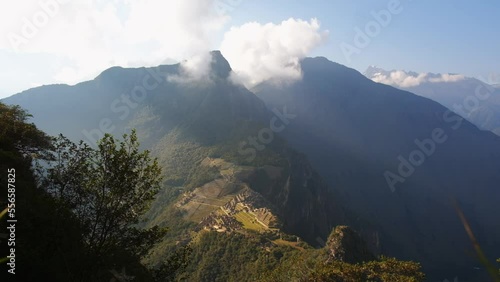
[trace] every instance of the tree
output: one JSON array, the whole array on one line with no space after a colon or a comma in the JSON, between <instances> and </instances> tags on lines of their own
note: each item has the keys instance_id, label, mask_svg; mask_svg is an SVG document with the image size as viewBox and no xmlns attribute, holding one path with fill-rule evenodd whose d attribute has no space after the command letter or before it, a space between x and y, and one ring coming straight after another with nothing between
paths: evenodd
<instances>
[{"instance_id":1,"label":"tree","mask_svg":"<svg viewBox=\"0 0 500 282\"><path fill-rule=\"evenodd\" d=\"M156 159L151 159L149 151L140 152L135 130L129 135L124 135L122 141L118 142L115 138L108 134L100 140L96 149L92 148L85 143L74 144L62 135L54 140L54 149L47 169L40 172L42 187L62 204L69 208L80 223L84 242L87 247L89 256L93 258L88 268L95 269L97 265L102 268L120 267L119 262L123 260L130 262L139 260L164 234L164 230L157 227L146 229L137 228L137 224L158 191L162 180L161 171Z\"/></svg>"},{"instance_id":2,"label":"tree","mask_svg":"<svg viewBox=\"0 0 500 282\"><path fill-rule=\"evenodd\" d=\"M132 277L137 281L153 281L152 272L140 263L140 258L164 235L164 230L157 227L145 230L135 226L158 190L161 181L160 170L156 161L149 156L149 152L140 152L135 132L120 142L107 134L94 150L83 143L75 144L63 137L51 138L29 121L30 114L18 106L8 106L0 102L0 167L3 172L15 167L16 187L16 216L22 219L16 230L18 248L16 252L16 275L23 281L47 280L56 281L123 281ZM6 191L0 195L0 210L7 206ZM6 173L0 173L0 183L6 183ZM5 262L5 253L2 249L0 262ZM0 221L1 230L6 230L5 221ZM2 246L7 246L1 236L0 242ZM33 168L33 160L41 164ZM6 267L6 263L0 263L0 268ZM6 270L0 274L2 280Z\"/></svg>"},{"instance_id":3,"label":"tree","mask_svg":"<svg viewBox=\"0 0 500 282\"><path fill-rule=\"evenodd\" d=\"M0 102L0 156L13 158L13 155L19 153L26 157L31 157L31 154L41 153L46 149L50 148L50 138L43 132L37 129L37 127L32 123L28 123L28 119L33 116L19 106L9 106Z\"/></svg>"},{"instance_id":4,"label":"tree","mask_svg":"<svg viewBox=\"0 0 500 282\"><path fill-rule=\"evenodd\" d=\"M31 116L28 112L18 106L9 106L0 102L0 168L2 172L0 176L1 183L7 183L5 177L8 176L4 173L8 169L18 167L19 169L24 168L29 170L31 167L31 163L34 157L42 159L48 158L46 152L52 148L50 137L38 129L33 123L29 123L28 120ZM6 204L5 198L7 193L0 194L0 205Z\"/></svg>"},{"instance_id":5,"label":"tree","mask_svg":"<svg viewBox=\"0 0 500 282\"><path fill-rule=\"evenodd\" d=\"M16 276L22 281L32 281L48 279L52 281L74 281L78 276L79 268L78 263L84 258L84 253L80 243L81 239L78 223L72 217L70 212L60 206L42 189L37 189L32 170L32 162L34 158L44 159L50 156L48 152L52 149L51 138L37 128L34 124L29 122L30 114L18 106L8 106L0 102L0 182L2 186L0 196L0 210L7 206L6 198L7 194L7 171L11 171L15 179L10 188L15 190L15 217L21 219L16 225L15 259L16 267ZM3 241L4 236L0 236L0 243L2 250L0 257L5 257L3 246L7 247L7 243ZM0 224L0 233L4 233L6 229L6 221L2 220ZM8 273L4 264L0 264L1 276ZM4 281L2 276L0 280Z\"/></svg>"}]
</instances>

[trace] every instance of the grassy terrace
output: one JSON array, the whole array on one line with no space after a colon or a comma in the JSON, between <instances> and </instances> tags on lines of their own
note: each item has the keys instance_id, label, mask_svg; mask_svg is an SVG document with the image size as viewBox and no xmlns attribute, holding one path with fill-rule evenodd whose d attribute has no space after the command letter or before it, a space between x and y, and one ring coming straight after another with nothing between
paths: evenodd
<instances>
[{"instance_id":1,"label":"grassy terrace","mask_svg":"<svg viewBox=\"0 0 500 282\"><path fill-rule=\"evenodd\" d=\"M244 211L239 211L235 216L236 220L237 220L243 224L244 228L257 231L260 232L267 230L267 229L268 228L261 224L256 220L254 216Z\"/></svg>"}]
</instances>

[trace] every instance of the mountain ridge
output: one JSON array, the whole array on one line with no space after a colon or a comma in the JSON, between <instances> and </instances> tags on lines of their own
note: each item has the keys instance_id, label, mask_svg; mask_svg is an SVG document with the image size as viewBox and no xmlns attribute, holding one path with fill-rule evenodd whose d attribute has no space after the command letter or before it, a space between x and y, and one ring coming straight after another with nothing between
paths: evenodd
<instances>
[{"instance_id":1,"label":"mountain ridge","mask_svg":"<svg viewBox=\"0 0 500 282\"><path fill-rule=\"evenodd\" d=\"M482 131L436 102L393 87L371 81L358 72L341 65L307 58L302 63L303 79L281 89L265 83L254 91L270 108L285 105L298 116L284 135L292 146L305 153L330 186L339 188L347 200L346 205L378 227L382 250L397 256L412 253L411 257L423 262L425 268L433 274L432 265L444 265L450 261L472 268L473 260L458 262L465 255L460 251L454 250L453 244L471 245L450 203L450 196L455 197L473 217L472 222L483 242L492 242L500 230L494 228L496 219L491 212L500 196L497 189L500 139L491 132ZM425 155L418 145L432 137L437 128L447 136L444 145L435 144L429 155ZM410 173L399 181L393 194L384 176L387 171L398 174L398 166L408 168ZM411 165L407 157L418 154L424 157L423 164ZM445 232L440 222L446 222L449 230ZM447 258L443 254L456 253ZM485 168L482 172L473 166ZM450 273L460 271L449 268ZM418 246L412 251L410 246ZM400 251L403 245L406 251Z\"/></svg>"},{"instance_id":2,"label":"mountain ridge","mask_svg":"<svg viewBox=\"0 0 500 282\"><path fill-rule=\"evenodd\" d=\"M318 238L325 240L334 225L344 223L340 204L313 171L306 158L294 152L276 135L271 144L266 144L265 149L258 152L253 160L247 161L238 151L239 143L251 136L258 136L261 129L269 126L269 121L274 114L252 93L242 86L233 84L228 79L231 68L220 52L213 52L211 80L187 83L169 78L182 75L181 64L146 68L127 69L116 67L105 70L93 80L71 86L43 87L30 90L6 99L5 102L20 104L35 116L35 123L41 128L54 135L62 132L73 140L95 141L109 129L113 129L111 133L119 134L135 127L143 147L153 152L163 167L170 196L175 198L212 180L202 178L206 173L201 164L206 157L219 158L229 162L258 167L265 165L277 165L286 171L278 179L272 180L260 176L250 179L251 187L277 207L280 218L284 223L283 230L294 233L313 245L318 245ZM144 97L140 96L142 87L148 91ZM48 93L57 88L57 93ZM155 83L157 87L148 87ZM192 187L190 183L199 183Z\"/></svg>"},{"instance_id":3,"label":"mountain ridge","mask_svg":"<svg viewBox=\"0 0 500 282\"><path fill-rule=\"evenodd\" d=\"M500 134L500 92L498 88L483 82L475 78L452 74L443 74L421 73L394 70L388 71L374 67L369 67L364 74L368 78L378 82L386 83L402 90L406 90L435 101L457 113L482 129L491 131L498 135Z\"/></svg>"},{"instance_id":4,"label":"mountain ridge","mask_svg":"<svg viewBox=\"0 0 500 282\"><path fill-rule=\"evenodd\" d=\"M454 123L445 122L446 109L435 101L371 81L358 72L322 57L302 59L303 80L279 86L267 83L256 86L253 93L242 86L227 81L228 65L216 57L213 83L193 83L189 85L168 81L168 75L179 75L179 64L154 68L139 68L129 72L119 68L104 71L99 79L61 88L53 95L51 87L40 87L3 100L9 103L19 103L34 114L36 123L51 134L64 133L77 140L87 137L81 131L97 132L103 120L109 121L104 128L115 127L114 134L136 127L145 147L153 149L168 173L169 192L175 197L179 187L193 182L200 164L206 157L219 158L245 165L282 165L287 156L295 160L289 175L295 185L286 185L285 176L279 184L261 186L259 193L275 204L280 205L290 225L287 230L300 233L312 244L317 244L316 235L324 241L332 225L350 223L379 252L408 259L422 260L425 266L437 275L469 275L472 260L464 258L464 253L451 247L471 244L446 198L451 191L468 215L473 215L471 222L481 242L495 242L495 234L499 234L488 211L498 197L498 191L492 188L491 183L498 183L498 152L488 153L486 148L500 148L498 138L493 134L479 131L470 123L463 121L459 130L449 130L461 120L452 113L448 116ZM410 176L392 193L383 176L386 170L397 172L399 163L398 154L407 155L418 147L413 140L428 140L436 128L446 129L449 141L438 149ZM241 142L267 128L272 117L271 108L284 109L298 116L261 151L257 151L255 160L246 163L238 149ZM149 75L149 83L154 82L155 73L164 75L156 88L147 91L144 100L127 103L123 98L132 98L134 88L143 85L144 76ZM304 153L306 159L286 153L288 146ZM284 201L287 191L293 191L295 201ZM478 164L493 164L480 171L475 168ZM338 208L348 207L345 220ZM463 188L478 183L476 191ZM469 168L472 173L469 180L464 178ZM337 196L320 196L333 192ZM478 146L477 152L467 149ZM127 73L114 76L114 72Z\"/></svg>"}]
</instances>

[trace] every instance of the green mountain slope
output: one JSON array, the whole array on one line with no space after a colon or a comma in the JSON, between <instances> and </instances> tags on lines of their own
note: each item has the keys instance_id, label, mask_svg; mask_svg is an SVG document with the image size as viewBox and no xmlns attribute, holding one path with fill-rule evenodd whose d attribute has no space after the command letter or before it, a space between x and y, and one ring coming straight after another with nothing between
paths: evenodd
<instances>
[{"instance_id":1,"label":"green mountain slope","mask_svg":"<svg viewBox=\"0 0 500 282\"><path fill-rule=\"evenodd\" d=\"M477 238L492 260L499 252L500 227L498 215L495 211L500 199L500 139L491 132L482 131L437 103L410 93L371 81L358 72L323 58L308 58L302 61L303 80L279 88L266 82L252 90L272 108L285 105L298 116L289 126L284 134L291 145L306 154L328 185L341 191L348 207L377 227L376 239L383 253L420 261L427 270L439 277L459 276L464 278L477 272L473 267L482 267L474 256L473 247L453 205L453 200L457 201L470 222Z\"/></svg>"},{"instance_id":2,"label":"green mountain slope","mask_svg":"<svg viewBox=\"0 0 500 282\"><path fill-rule=\"evenodd\" d=\"M274 231L293 234L314 245L319 245L325 241L332 227L345 222L344 208L334 192L328 190L326 185L304 157L287 146L284 140L277 135L273 135L270 142L262 143L263 150L256 150L254 158L242 153L242 142L250 142L249 138L258 137L262 129L270 128L270 122L276 114L268 110L263 102L242 86L235 85L227 79L231 68L219 52L214 52L210 80L183 82L178 78L183 74L180 65L133 69L113 68L106 70L94 80L71 86L48 86L32 89L6 99L6 103L22 105L35 116L34 122L42 129L52 134L62 133L74 140L82 139L91 144L104 133L119 134L136 128L143 147L149 149L158 157L165 174L165 187L154 204L145 224L160 223L173 229L177 226L185 226L184 230L172 230L171 240L191 240L190 232L208 227L214 229L212 223L223 218L223 208L232 201L239 201L239 206L228 216L231 222L224 228L233 230L232 223L243 226L239 230L267 231L280 228ZM157 255L158 259L167 254L171 241L167 240ZM205 164L211 160L217 160L225 166L213 166ZM247 197L240 201L237 197Z\"/></svg>"}]
</instances>

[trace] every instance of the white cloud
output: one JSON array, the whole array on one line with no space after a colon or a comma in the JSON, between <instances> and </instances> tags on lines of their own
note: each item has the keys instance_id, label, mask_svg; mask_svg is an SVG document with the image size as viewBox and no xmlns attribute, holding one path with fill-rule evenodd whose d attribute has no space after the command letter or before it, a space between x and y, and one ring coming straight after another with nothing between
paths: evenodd
<instances>
[{"instance_id":1,"label":"white cloud","mask_svg":"<svg viewBox=\"0 0 500 282\"><path fill-rule=\"evenodd\" d=\"M233 70L232 77L234 81L241 83L250 88L261 82L271 79L280 82L301 79L301 73L299 61L306 56L315 47L324 42L328 35L328 31L320 31L320 25L317 19L312 19L308 22L303 20L291 18L278 24L268 23L263 25L259 23L253 22L244 24L238 27L232 27L229 31L225 33L220 49L222 53L230 63Z\"/></svg>"},{"instance_id":2,"label":"white cloud","mask_svg":"<svg viewBox=\"0 0 500 282\"><path fill-rule=\"evenodd\" d=\"M445 82L455 82L460 81L465 79L465 77L464 75L456 74L442 74L438 77L434 78L430 78L429 81L434 83Z\"/></svg>"},{"instance_id":3,"label":"white cloud","mask_svg":"<svg viewBox=\"0 0 500 282\"><path fill-rule=\"evenodd\" d=\"M376 73L372 79L373 81L390 85L398 86L404 88L417 86L422 83L427 81L427 73L423 73L413 76L403 71L391 71L388 75L381 73Z\"/></svg>"},{"instance_id":4,"label":"white cloud","mask_svg":"<svg viewBox=\"0 0 500 282\"><path fill-rule=\"evenodd\" d=\"M440 74L418 73L410 73L400 70L397 70L389 72L379 72L374 74L371 78L373 81L403 88L408 88L415 87L423 83L457 82L466 78L462 75L452 74Z\"/></svg>"},{"instance_id":5,"label":"white cloud","mask_svg":"<svg viewBox=\"0 0 500 282\"><path fill-rule=\"evenodd\" d=\"M23 54L48 54L55 55L68 62L54 77L57 82L72 83L92 78L106 68L116 65L127 67L156 65L167 60L179 61L208 52L216 47L211 40L217 32L221 30L229 17L216 12L215 6L216 0L143 0L139 1L123 0L41 0L39 1L14 1L0 11L0 33L6 35L0 38L0 49ZM207 68L194 66L194 62L207 63L206 59L196 59L186 66L186 73L195 70L194 76L203 75L197 70Z\"/></svg>"},{"instance_id":6,"label":"white cloud","mask_svg":"<svg viewBox=\"0 0 500 282\"><path fill-rule=\"evenodd\" d=\"M173 75L166 78L170 81L180 83L189 83L195 81L208 83L212 81L210 75L211 68L211 64L213 60L211 53L207 52L202 52L194 56L193 56L187 60L182 61L180 67L181 67L179 75Z\"/></svg>"}]
</instances>

